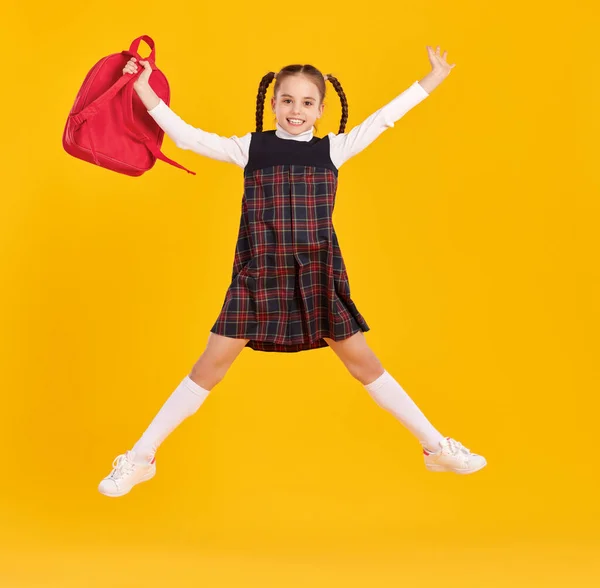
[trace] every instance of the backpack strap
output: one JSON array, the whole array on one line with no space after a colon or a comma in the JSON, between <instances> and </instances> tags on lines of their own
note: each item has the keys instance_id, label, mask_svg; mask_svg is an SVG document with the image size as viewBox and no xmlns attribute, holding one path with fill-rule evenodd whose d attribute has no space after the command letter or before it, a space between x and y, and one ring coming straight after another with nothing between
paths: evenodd
<instances>
[{"instance_id":1,"label":"backpack strap","mask_svg":"<svg viewBox=\"0 0 600 588\"><path fill-rule=\"evenodd\" d=\"M137 79L143 72L143 68L135 74L125 74L118 80L107 90L95 100L78 113L74 113L69 115L74 124L78 127L85 121L90 119L109 101L114 98L119 91L132 79ZM133 40L128 51L121 51L122 55L126 56L135 57L138 61L142 59L138 52L139 46L142 40L146 42L152 51L147 58L153 66L156 58L156 51L155 44L152 38L147 35L143 35Z\"/></svg>"},{"instance_id":2,"label":"backpack strap","mask_svg":"<svg viewBox=\"0 0 600 588\"><path fill-rule=\"evenodd\" d=\"M84 122L89 120L95 116L104 105L115 97L118 92L131 80L140 76L142 72L139 72L133 75L129 74L125 74L115 82L112 86L86 107L77 113L73 113L69 114L69 118L73 121L77 129Z\"/></svg>"},{"instance_id":3,"label":"backpack strap","mask_svg":"<svg viewBox=\"0 0 600 588\"><path fill-rule=\"evenodd\" d=\"M142 132L136 123L133 114L133 84L128 84L123 91L122 96L122 109L124 117L125 128L133 138L145 144L150 151L156 158L181 169L191 174L195 175L197 174L164 155L151 138Z\"/></svg>"}]
</instances>

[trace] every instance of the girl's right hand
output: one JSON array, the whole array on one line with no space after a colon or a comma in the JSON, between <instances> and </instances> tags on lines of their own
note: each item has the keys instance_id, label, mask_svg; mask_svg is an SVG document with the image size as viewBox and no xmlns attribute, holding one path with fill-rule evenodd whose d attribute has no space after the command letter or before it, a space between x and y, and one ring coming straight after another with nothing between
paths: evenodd
<instances>
[{"instance_id":1,"label":"girl's right hand","mask_svg":"<svg viewBox=\"0 0 600 588\"><path fill-rule=\"evenodd\" d=\"M134 86L139 86L143 84L148 84L149 79L152 72L151 66L147 60L140 60L140 64L144 67L144 70L134 83ZM135 74L139 70L135 57L131 57L123 69L123 74Z\"/></svg>"}]
</instances>

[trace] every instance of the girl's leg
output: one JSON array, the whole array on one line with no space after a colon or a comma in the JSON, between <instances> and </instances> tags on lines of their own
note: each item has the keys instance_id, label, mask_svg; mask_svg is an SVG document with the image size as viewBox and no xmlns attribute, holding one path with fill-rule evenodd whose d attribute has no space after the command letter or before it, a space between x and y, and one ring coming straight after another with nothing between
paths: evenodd
<instances>
[{"instance_id":1,"label":"girl's leg","mask_svg":"<svg viewBox=\"0 0 600 588\"><path fill-rule=\"evenodd\" d=\"M368 345L362 331L342 341L335 341L325 337L328 344L344 364L354 378L360 381L378 405L391 413L417 438L424 449L435 452L440 449L440 443L444 440L444 436L435 429L422 412L394 378L385 370L375 354Z\"/></svg>"},{"instance_id":2,"label":"girl's leg","mask_svg":"<svg viewBox=\"0 0 600 588\"><path fill-rule=\"evenodd\" d=\"M208 395L211 389L223 379L234 361L245 346L248 340L225 337L210 332L206 348L191 370L190 374L185 377L167 400L141 437L133 447L136 463L147 463L152 461L159 446L172 431L184 420L195 413L200 407Z\"/></svg>"},{"instance_id":3,"label":"girl's leg","mask_svg":"<svg viewBox=\"0 0 600 588\"><path fill-rule=\"evenodd\" d=\"M165 403L133 448L115 459L112 472L99 483L99 492L107 496L116 497L125 495L137 484L151 479L156 474L156 466L154 456L159 446L180 423L199 409L213 387L222 380L233 362L247 343L248 339L236 339L217 335L211 332L206 349L193 367L190 374L184 378Z\"/></svg>"}]
</instances>

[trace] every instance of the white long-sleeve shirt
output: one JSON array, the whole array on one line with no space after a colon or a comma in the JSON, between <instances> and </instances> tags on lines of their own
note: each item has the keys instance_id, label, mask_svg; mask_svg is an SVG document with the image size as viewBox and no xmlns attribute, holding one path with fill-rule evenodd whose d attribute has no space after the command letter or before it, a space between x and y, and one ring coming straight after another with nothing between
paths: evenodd
<instances>
[{"instance_id":1,"label":"white long-sleeve shirt","mask_svg":"<svg viewBox=\"0 0 600 588\"><path fill-rule=\"evenodd\" d=\"M158 105L148 111L162 130L173 140L177 147L187 150L191 150L201 155L218 160L233 163L244 169L248 161L252 134L248 133L240 137L235 136L225 137L196 128L184 121L161 99ZM360 124L354 127L350 132L341 134L329 133L331 161L338 169L349 159L367 147L385 130L394 126L395 122L429 95L416 80L409 88L370 116ZM283 139L302 141L310 141L313 137L314 127L302 133L295 135L290 134L276 123L276 136Z\"/></svg>"}]
</instances>

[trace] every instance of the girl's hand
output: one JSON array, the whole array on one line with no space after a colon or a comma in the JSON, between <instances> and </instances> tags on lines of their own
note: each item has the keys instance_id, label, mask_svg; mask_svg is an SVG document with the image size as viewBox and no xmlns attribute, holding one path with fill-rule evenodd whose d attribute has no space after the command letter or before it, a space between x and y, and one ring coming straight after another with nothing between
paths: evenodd
<instances>
[{"instance_id":1,"label":"girl's hand","mask_svg":"<svg viewBox=\"0 0 600 588\"><path fill-rule=\"evenodd\" d=\"M446 60L447 52L446 50L440 57L440 46L437 46L435 52L432 47L426 46L428 51L429 57L430 62L432 66L432 70L435 74L444 78L448 76L456 64L448 64Z\"/></svg>"},{"instance_id":2,"label":"girl's hand","mask_svg":"<svg viewBox=\"0 0 600 588\"><path fill-rule=\"evenodd\" d=\"M143 85L148 84L149 79L152 72L151 66L147 60L140 60L140 64L144 67L144 70L134 83L134 87L138 87ZM136 58L132 57L127 63L123 69L123 74L135 74L138 70L138 66L136 62Z\"/></svg>"}]
</instances>

